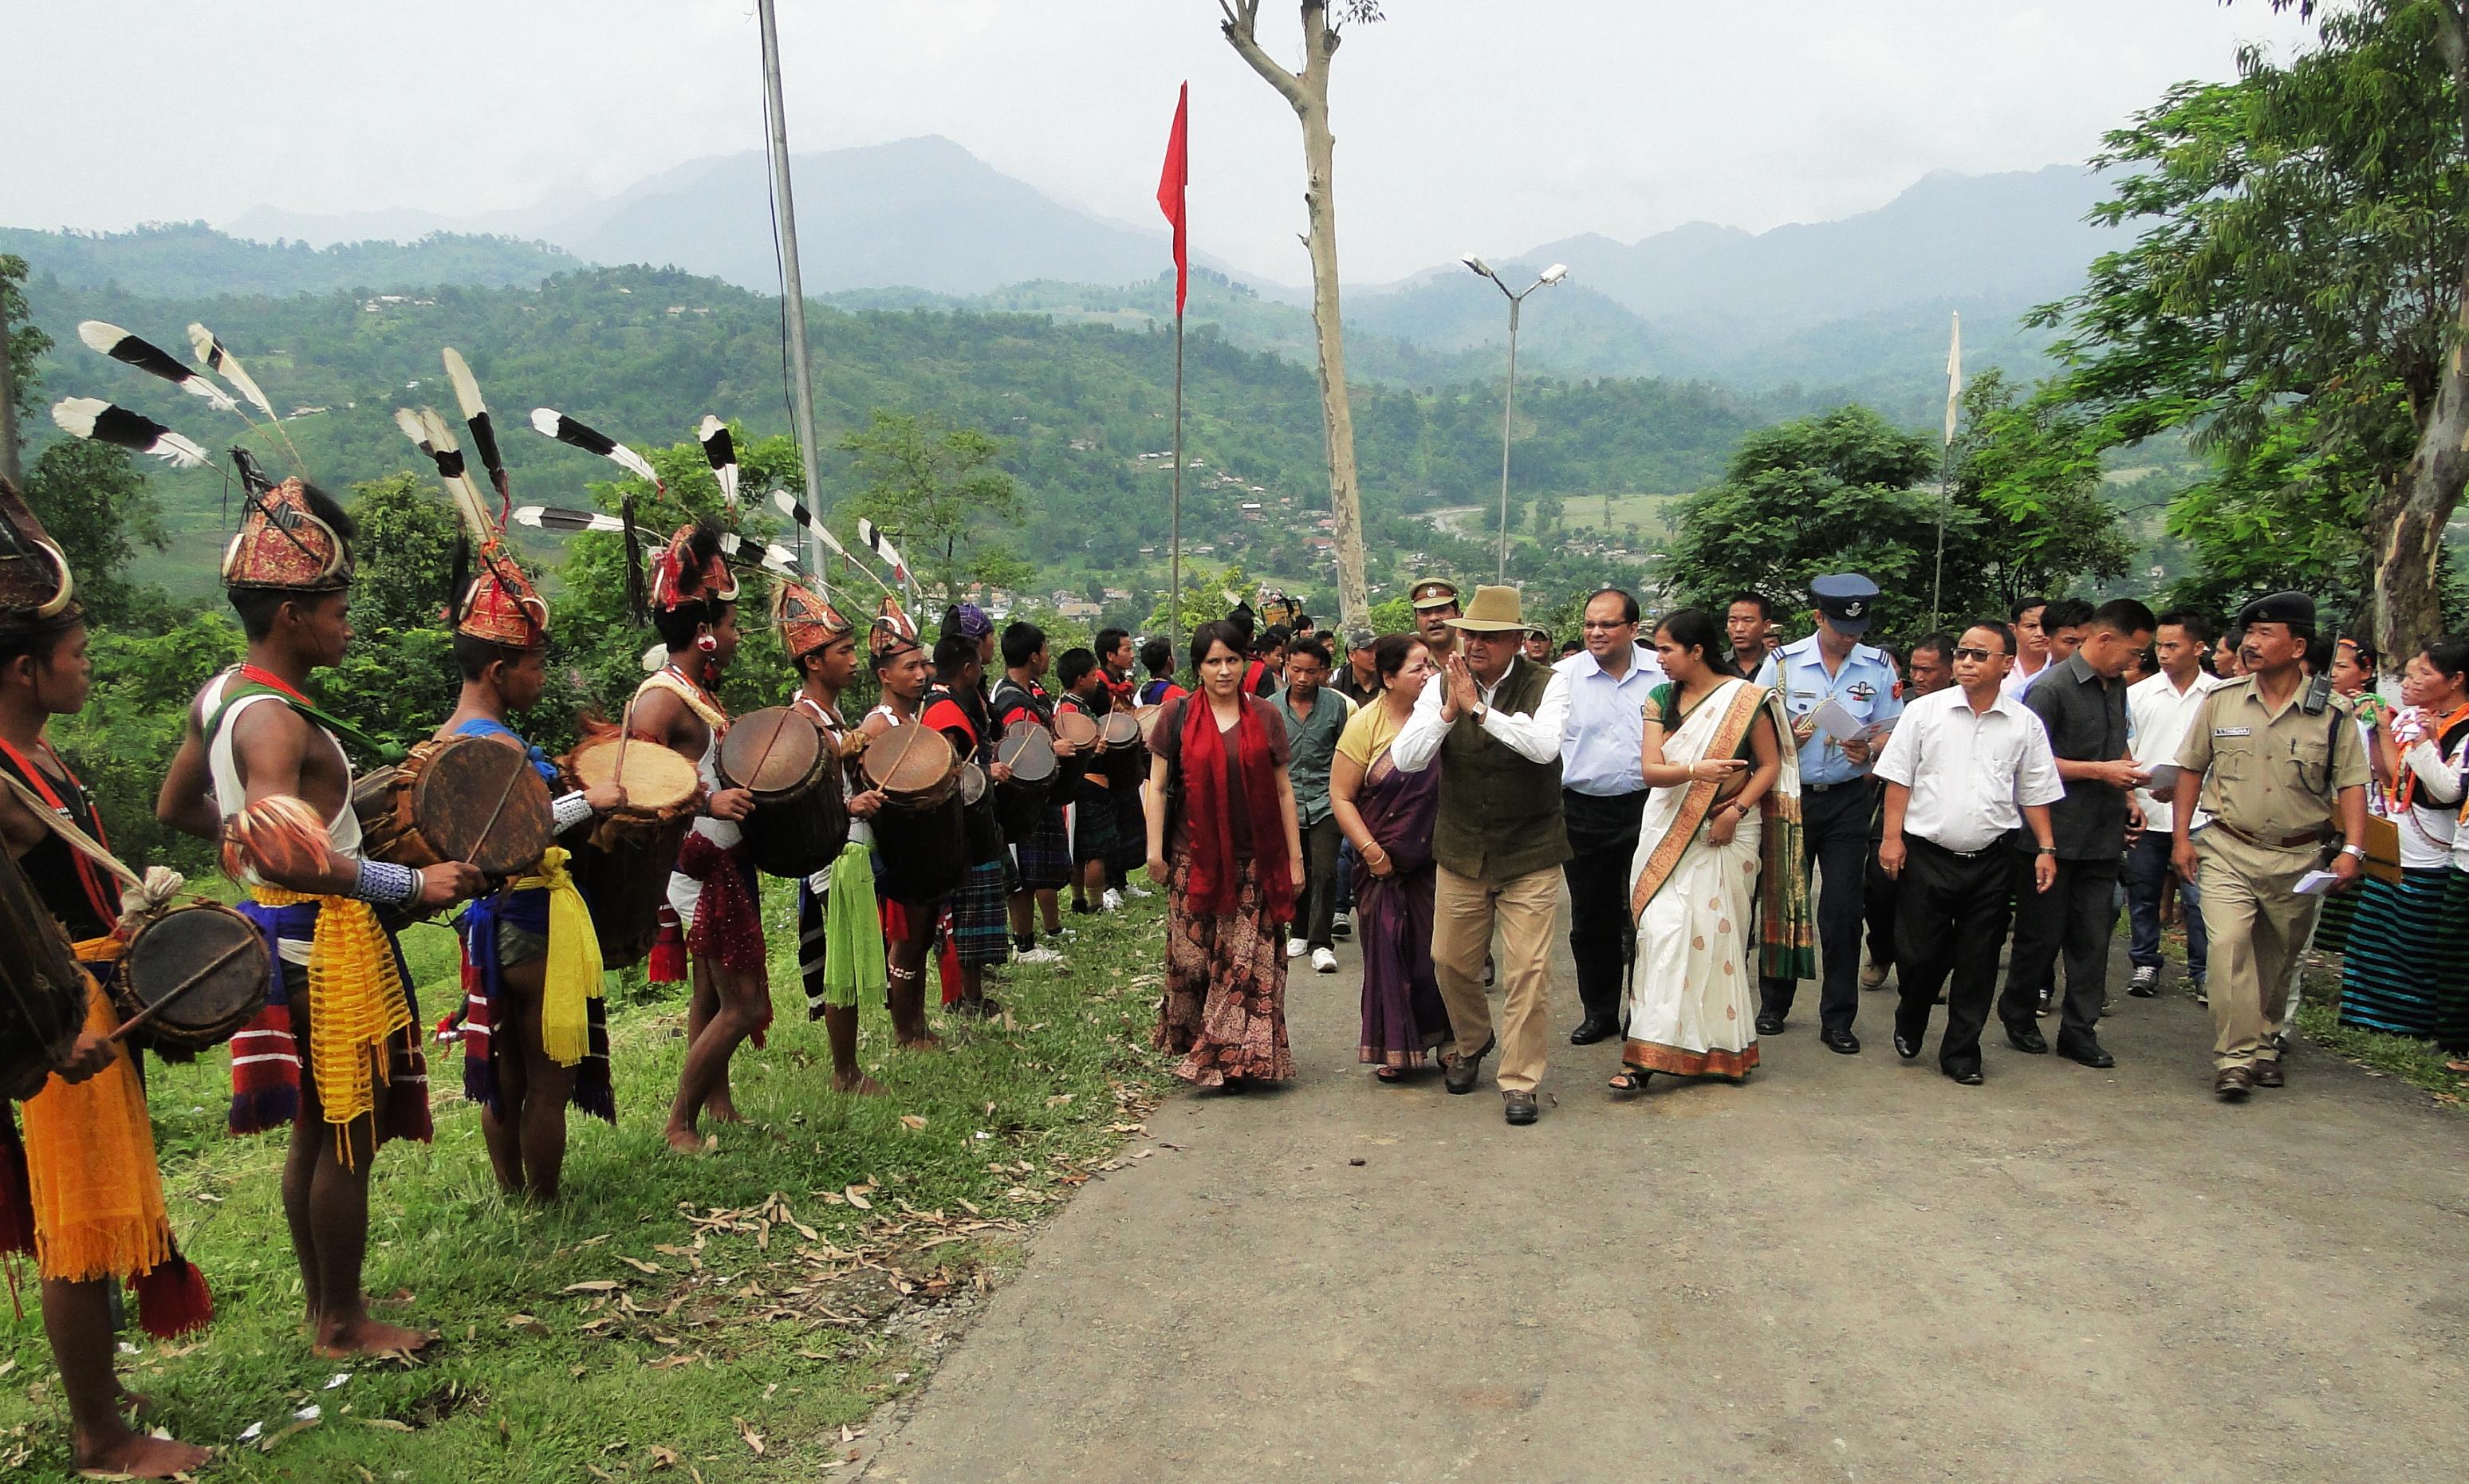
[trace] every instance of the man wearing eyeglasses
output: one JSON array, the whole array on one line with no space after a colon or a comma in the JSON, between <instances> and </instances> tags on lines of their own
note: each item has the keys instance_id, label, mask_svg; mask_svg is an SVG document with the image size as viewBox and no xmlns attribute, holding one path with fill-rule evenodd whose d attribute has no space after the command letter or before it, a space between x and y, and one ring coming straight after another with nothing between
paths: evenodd
<instances>
[{"instance_id":1,"label":"man wearing eyeglasses","mask_svg":"<svg viewBox=\"0 0 2469 1484\"><path fill-rule=\"evenodd\" d=\"M1623 975L1633 952L1634 917L1627 909L1629 876L1648 792L1641 771L1644 717L1648 695L1667 678L1652 652L1638 645L1640 609L1634 596L1615 587L1593 593L1583 609L1583 650L1555 667L1568 679L1571 703L1561 749L1562 815L1573 854L1563 867L1571 901L1569 941L1583 1015L1570 1041L1584 1046L1618 1034Z\"/></svg>"},{"instance_id":2,"label":"man wearing eyeglasses","mask_svg":"<svg viewBox=\"0 0 2469 1484\"><path fill-rule=\"evenodd\" d=\"M1992 1009L1999 953L2009 927L2014 876L2007 838L2020 824L2037 844L2031 870L2032 891L2046 893L2059 875L2050 805L2065 796L2046 730L2033 713L2002 687L2012 660L2013 629L1986 621L1968 628L1951 651L1955 687L1918 698L1907 707L1878 760L1877 775L1886 781L1878 865L1896 883L1897 1054L1906 1060L1918 1057L1940 986L1947 989L1949 1017L1939 1049L1939 1069L1962 1086L1983 1081L1979 1041Z\"/></svg>"}]
</instances>

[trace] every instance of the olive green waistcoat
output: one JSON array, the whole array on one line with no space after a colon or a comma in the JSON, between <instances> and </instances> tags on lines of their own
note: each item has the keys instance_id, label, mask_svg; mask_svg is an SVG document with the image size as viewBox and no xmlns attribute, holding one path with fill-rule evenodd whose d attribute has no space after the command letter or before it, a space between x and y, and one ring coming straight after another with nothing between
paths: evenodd
<instances>
[{"instance_id":1,"label":"olive green waistcoat","mask_svg":"<svg viewBox=\"0 0 2469 1484\"><path fill-rule=\"evenodd\" d=\"M1470 713L1460 717L1444 734L1440 753L1441 777L1433 852L1439 864L1456 874L1497 882L1559 866L1571 856L1562 818L1559 760L1536 764L1481 730ZM1503 713L1532 715L1539 704L1553 673L1520 657L1488 704Z\"/></svg>"}]
</instances>

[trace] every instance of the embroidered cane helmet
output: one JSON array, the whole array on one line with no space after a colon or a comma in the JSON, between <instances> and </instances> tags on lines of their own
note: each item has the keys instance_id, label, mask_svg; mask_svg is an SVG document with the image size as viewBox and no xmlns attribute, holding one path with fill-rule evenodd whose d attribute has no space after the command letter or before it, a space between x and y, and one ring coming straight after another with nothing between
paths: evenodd
<instances>
[{"instance_id":1,"label":"embroidered cane helmet","mask_svg":"<svg viewBox=\"0 0 2469 1484\"><path fill-rule=\"evenodd\" d=\"M671 612L689 603L717 604L736 601L739 587L723 550L720 528L708 521L685 523L674 533L668 545L653 556L650 563L650 598L655 608Z\"/></svg>"},{"instance_id":2,"label":"embroidered cane helmet","mask_svg":"<svg viewBox=\"0 0 2469 1484\"><path fill-rule=\"evenodd\" d=\"M81 607L75 600L75 580L63 554L12 483L0 476L0 638L12 638L69 627L82 620Z\"/></svg>"},{"instance_id":3,"label":"embroidered cane helmet","mask_svg":"<svg viewBox=\"0 0 2469 1484\"><path fill-rule=\"evenodd\" d=\"M922 648L916 626L894 597L887 594L882 600L868 636L869 655L881 660L911 649Z\"/></svg>"},{"instance_id":4,"label":"embroidered cane helmet","mask_svg":"<svg viewBox=\"0 0 2469 1484\"><path fill-rule=\"evenodd\" d=\"M781 630L784 645L792 661L821 648L854 632L854 624L829 600L800 583L784 577L774 581L772 604L772 620Z\"/></svg>"},{"instance_id":5,"label":"embroidered cane helmet","mask_svg":"<svg viewBox=\"0 0 2469 1484\"><path fill-rule=\"evenodd\" d=\"M525 650L544 647L548 640L548 610L512 552L501 541L490 540L474 553L479 571L466 589L453 621L455 633L511 649Z\"/></svg>"},{"instance_id":6,"label":"embroidered cane helmet","mask_svg":"<svg viewBox=\"0 0 2469 1484\"><path fill-rule=\"evenodd\" d=\"M225 586L233 588L258 588L305 592L334 592L349 587L354 573L354 557L343 532L349 522L332 498L295 475L262 493L252 501L225 553L220 570Z\"/></svg>"}]
</instances>

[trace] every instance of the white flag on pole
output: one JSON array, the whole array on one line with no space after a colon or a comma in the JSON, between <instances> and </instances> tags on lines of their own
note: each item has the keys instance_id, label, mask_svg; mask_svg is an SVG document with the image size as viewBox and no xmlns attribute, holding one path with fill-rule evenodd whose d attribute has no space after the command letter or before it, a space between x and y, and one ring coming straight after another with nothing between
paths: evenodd
<instances>
[{"instance_id":1,"label":"white flag on pole","mask_svg":"<svg viewBox=\"0 0 2469 1484\"><path fill-rule=\"evenodd\" d=\"M1949 382L1944 429L1944 442L1950 448L1955 435L1962 386L1960 319L1959 312L1953 314L1950 351L1947 368Z\"/></svg>"}]
</instances>

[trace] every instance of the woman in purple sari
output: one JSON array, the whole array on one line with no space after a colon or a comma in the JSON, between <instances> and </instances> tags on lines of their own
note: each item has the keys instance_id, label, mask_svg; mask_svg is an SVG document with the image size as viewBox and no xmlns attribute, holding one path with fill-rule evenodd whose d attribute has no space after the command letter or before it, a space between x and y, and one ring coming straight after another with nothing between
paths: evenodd
<instances>
[{"instance_id":1,"label":"woman in purple sari","mask_svg":"<svg viewBox=\"0 0 2469 1484\"><path fill-rule=\"evenodd\" d=\"M1365 962L1359 1061L1373 1065L1379 1079L1393 1082L1448 1039L1448 1023L1431 960L1435 879L1431 842L1438 797L1439 768L1405 774L1395 768L1387 754L1434 667L1426 646L1412 635L1395 634L1380 638L1373 648L1380 694L1350 718L1337 745L1330 775L1331 810L1354 852L1355 936Z\"/></svg>"}]
</instances>

